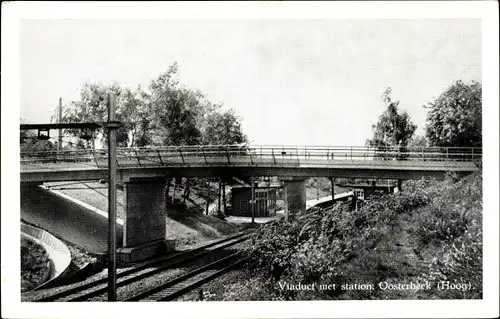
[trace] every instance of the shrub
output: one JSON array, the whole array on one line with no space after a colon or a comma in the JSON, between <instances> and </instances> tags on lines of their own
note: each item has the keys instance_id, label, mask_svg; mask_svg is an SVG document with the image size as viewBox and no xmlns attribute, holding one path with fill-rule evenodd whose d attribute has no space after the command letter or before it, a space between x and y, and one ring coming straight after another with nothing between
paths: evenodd
<instances>
[{"instance_id":1,"label":"shrub","mask_svg":"<svg viewBox=\"0 0 500 319\"><path fill-rule=\"evenodd\" d=\"M269 301L286 300L283 296L277 293L275 288L273 282L268 279L265 279L260 276L256 276L245 281L239 282L229 286L223 295L223 300L228 301Z\"/></svg>"},{"instance_id":2,"label":"shrub","mask_svg":"<svg viewBox=\"0 0 500 319\"><path fill-rule=\"evenodd\" d=\"M49 270L49 256L43 247L28 239L22 238L21 241L21 287L22 291L30 290L41 284L47 271Z\"/></svg>"},{"instance_id":3,"label":"shrub","mask_svg":"<svg viewBox=\"0 0 500 319\"><path fill-rule=\"evenodd\" d=\"M424 209L420 211L420 215L416 222L415 229L413 233L417 240L420 246L425 246L431 243L442 242L451 243L457 238L463 235L468 228L472 227L477 231L481 229L482 211L482 179L480 175L473 175L453 183L454 176L439 184L440 190L439 197L434 197L429 205ZM433 186L427 189L427 191L434 192L437 187Z\"/></svg>"},{"instance_id":4,"label":"shrub","mask_svg":"<svg viewBox=\"0 0 500 319\"><path fill-rule=\"evenodd\" d=\"M342 291L338 289L331 291L289 291L276 288L278 280L304 284L368 282L376 283L385 280L398 280L411 278L411 280L457 280L467 278L478 283L481 272L481 259L474 259L482 251L480 235L481 223L481 176L474 176L459 180L452 176L443 181L424 179L409 183L402 193L379 196L369 200L357 211L352 211L349 204L339 204L329 211L319 209L290 216L289 221L280 220L262 226L254 238L254 243L250 249L252 259L257 263L258 271L263 277L261 282L257 281L253 284L265 285L265 291L275 298L288 300L305 299L364 299L417 298L422 296L409 293L390 293L386 291ZM413 225L412 234L421 249L428 247L438 247L441 258L419 261L412 251L417 251L414 247L397 248L402 245L396 237L407 236L407 228L401 224L404 218L404 224ZM250 300L268 299L254 292L248 291ZM469 298L478 294L478 289L473 293L463 295L459 298ZM445 298L445 292L431 295Z\"/></svg>"},{"instance_id":5,"label":"shrub","mask_svg":"<svg viewBox=\"0 0 500 319\"><path fill-rule=\"evenodd\" d=\"M454 176L442 183L440 197L434 199L430 205L421 210L421 214L416 221L415 229L413 233L421 250L430 249L435 257L427 262L427 272L420 277L436 282L440 281L461 282L470 282L476 289L465 291L449 290L432 290L432 297L443 298L481 298L482 290L482 178L480 174L474 174L453 183ZM439 247L436 252L434 247Z\"/></svg>"},{"instance_id":6,"label":"shrub","mask_svg":"<svg viewBox=\"0 0 500 319\"><path fill-rule=\"evenodd\" d=\"M440 298L459 299L463 298L472 299L482 298L482 232L473 233L466 231L463 236L458 237L453 243L444 247L440 253L440 258L436 257L428 264L428 273L421 276L424 278L434 282L444 281L448 281L452 283L472 283L472 289L464 291L456 290L436 290L433 292L434 296Z\"/></svg>"}]
</instances>

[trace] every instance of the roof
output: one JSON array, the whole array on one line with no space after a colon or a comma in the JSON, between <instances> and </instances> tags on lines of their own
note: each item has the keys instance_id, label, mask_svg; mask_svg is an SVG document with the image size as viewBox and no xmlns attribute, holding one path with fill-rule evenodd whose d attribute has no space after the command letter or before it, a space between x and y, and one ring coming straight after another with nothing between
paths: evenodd
<instances>
[{"instance_id":1,"label":"roof","mask_svg":"<svg viewBox=\"0 0 500 319\"><path fill-rule=\"evenodd\" d=\"M397 187L394 185L381 185L361 184L339 184L339 186L349 188L380 188Z\"/></svg>"},{"instance_id":2,"label":"roof","mask_svg":"<svg viewBox=\"0 0 500 319\"><path fill-rule=\"evenodd\" d=\"M315 206L316 205L327 202L332 201L332 197L331 195L329 196L323 197L319 199L314 200L310 200L306 201L306 208L310 208ZM335 200L342 199L350 196L354 196L354 193L351 191L347 192L341 193L338 194L335 194Z\"/></svg>"}]
</instances>

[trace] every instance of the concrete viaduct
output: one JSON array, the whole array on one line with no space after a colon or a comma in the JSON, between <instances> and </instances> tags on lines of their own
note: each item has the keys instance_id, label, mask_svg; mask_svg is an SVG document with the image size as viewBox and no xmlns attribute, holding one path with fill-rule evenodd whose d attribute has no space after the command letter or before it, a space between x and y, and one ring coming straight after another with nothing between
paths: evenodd
<instances>
[{"instance_id":1,"label":"concrete viaduct","mask_svg":"<svg viewBox=\"0 0 500 319\"><path fill-rule=\"evenodd\" d=\"M239 177L279 176L283 181L287 196L288 210L291 213L305 209L306 197L305 180L310 177L348 178L393 179L418 179L425 176L441 179L449 172L467 174L477 171L482 155L480 148L423 148L402 150L394 148L379 149L364 147L265 146L222 145L224 146L194 146L147 148L130 148L118 149L117 160L117 179L124 184L125 200L125 213L123 233L123 247L143 247L163 240L165 236L164 202L165 180L174 177ZM21 153L21 169L20 178L22 187L31 187L45 182L64 181L76 181L106 179L108 175L107 164L107 149L69 151Z\"/></svg>"}]
</instances>

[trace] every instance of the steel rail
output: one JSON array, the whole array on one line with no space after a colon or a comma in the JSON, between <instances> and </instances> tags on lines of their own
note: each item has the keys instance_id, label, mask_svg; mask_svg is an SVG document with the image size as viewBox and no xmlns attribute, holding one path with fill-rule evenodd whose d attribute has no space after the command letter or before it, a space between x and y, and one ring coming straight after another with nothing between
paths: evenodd
<instances>
[{"instance_id":1,"label":"steel rail","mask_svg":"<svg viewBox=\"0 0 500 319\"><path fill-rule=\"evenodd\" d=\"M166 263L163 267L167 266L172 267L172 265L179 264L190 258L197 258L193 256L200 252L206 253L203 250L219 245L227 243L234 244L231 241L240 239L248 234L247 232L243 232L218 240L206 245L201 246L191 250L183 251L165 256L157 259L146 262L138 266L125 270L118 270L117 274L117 278L121 278L132 275L136 273L151 267ZM107 276L103 277L103 278L81 285L36 299L32 301L41 302L53 301L65 298L96 287L97 286L107 283ZM100 289L100 294L106 292L106 287ZM120 281L117 286L123 285ZM208 253L213 252L213 250L206 252Z\"/></svg>"},{"instance_id":2,"label":"steel rail","mask_svg":"<svg viewBox=\"0 0 500 319\"><path fill-rule=\"evenodd\" d=\"M172 268L180 266L189 262L194 261L200 258L208 255L214 252L228 247L233 246L244 241L248 240L248 237L242 237L228 242L214 248L213 246L211 250L203 251L199 252L193 255L191 254L180 260L171 262L151 269L143 273L135 275L129 275L132 277L126 278L121 278L124 280L117 282L117 288L125 286L143 279L157 274ZM107 292L107 286L88 292L72 298L66 301L84 301L103 294Z\"/></svg>"},{"instance_id":3,"label":"steel rail","mask_svg":"<svg viewBox=\"0 0 500 319\"><path fill-rule=\"evenodd\" d=\"M166 301L171 300L192 290L206 282L225 273L229 270L249 259L248 257L240 258L243 252L237 252L228 256L227 256L182 275L157 286L153 287L131 297L127 298L121 301L139 301L143 300ZM237 258L237 262L231 264L219 270L213 270L214 267L225 264L226 262ZM208 271L208 275L204 276L200 279L195 279L198 275L203 274ZM181 286L176 289L175 286Z\"/></svg>"}]
</instances>

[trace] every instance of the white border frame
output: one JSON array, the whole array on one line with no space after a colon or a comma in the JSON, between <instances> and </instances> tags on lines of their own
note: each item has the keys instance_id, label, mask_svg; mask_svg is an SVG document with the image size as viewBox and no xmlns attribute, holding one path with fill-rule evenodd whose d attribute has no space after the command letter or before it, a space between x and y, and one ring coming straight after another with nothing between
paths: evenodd
<instances>
[{"instance_id":1,"label":"white border frame","mask_svg":"<svg viewBox=\"0 0 500 319\"><path fill-rule=\"evenodd\" d=\"M353 2L211 2L135 3L121 2L14 2L2 3L2 177L2 221L1 225L2 251L2 275L1 279L2 301L2 317L15 318L89 318L132 317L220 318L253 317L267 318L326 317L481 317L493 317L499 315L498 294L499 251L498 160L498 87L498 45L498 5L496 1L422 2ZM19 238L19 191L15 186L19 184L19 159L18 132L19 116L18 112L20 103L18 36L20 20L37 18L52 19L185 19L189 18L228 19L253 18L257 19L317 18L339 19L430 18L483 18L482 58L484 171L484 300L436 301L349 301L265 302L147 303L87 303L83 304L67 303L20 303L19 264L19 246L14 244Z\"/></svg>"}]
</instances>

